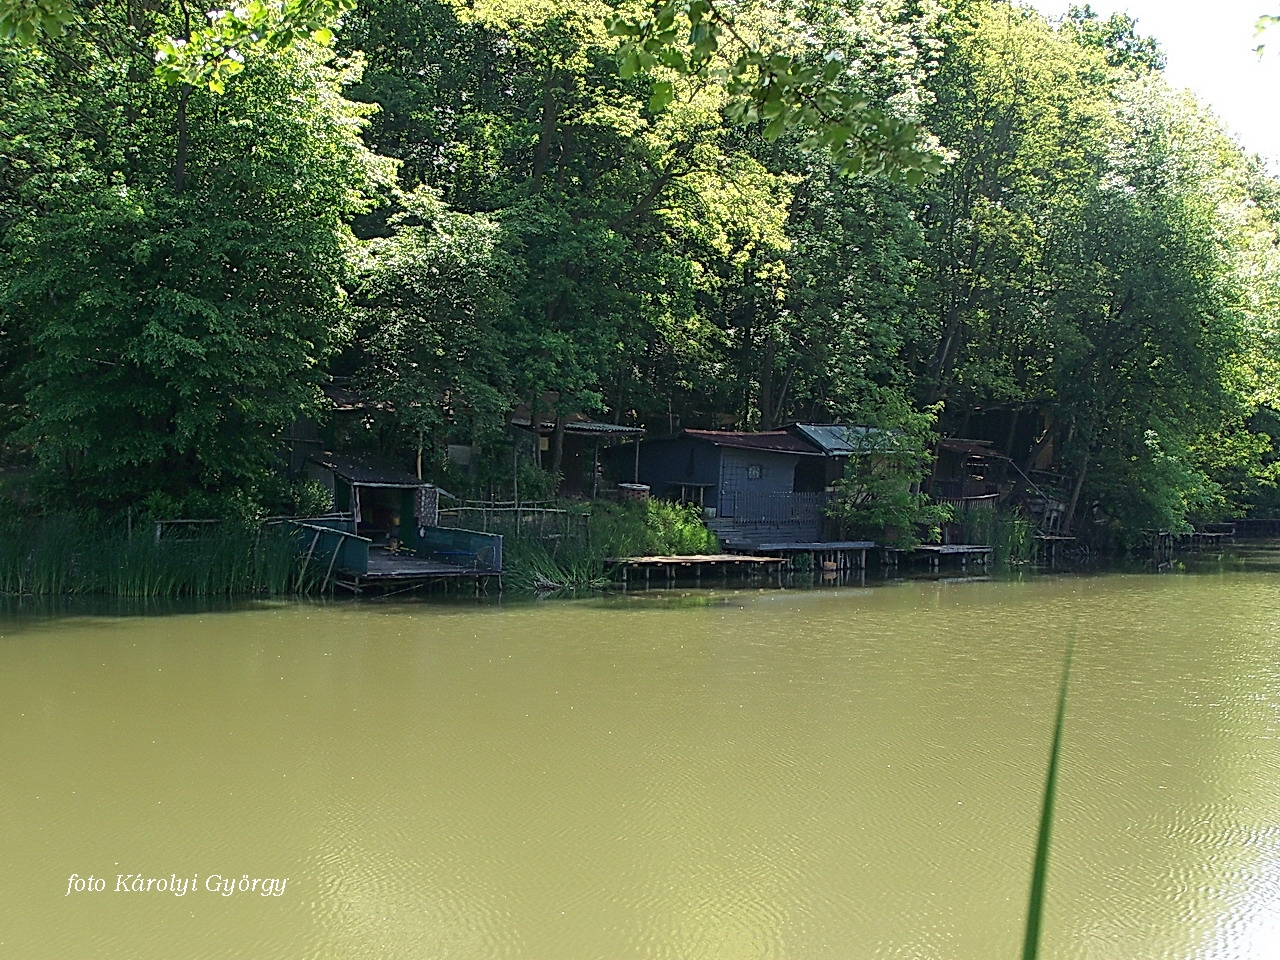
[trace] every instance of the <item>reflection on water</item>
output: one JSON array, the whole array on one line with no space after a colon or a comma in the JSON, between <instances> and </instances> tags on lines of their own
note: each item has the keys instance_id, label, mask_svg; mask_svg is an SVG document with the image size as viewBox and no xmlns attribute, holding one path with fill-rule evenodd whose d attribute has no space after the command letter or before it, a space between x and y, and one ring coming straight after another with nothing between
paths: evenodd
<instances>
[{"instance_id":1,"label":"reflection on water","mask_svg":"<svg viewBox=\"0 0 1280 960\"><path fill-rule=\"evenodd\" d=\"M87 609L56 616L27 612L0 619L0 749L7 765L1 785L0 957L254 957L573 960L637 958L989 958L1018 956L1039 801L1065 638L1076 637L1043 955L1056 958L1249 958L1270 956L1280 923L1280 579L1249 569L1199 577L1138 574L980 582L903 582L883 587L659 592L545 604L269 604L124 617ZM117 874L289 878L283 896L112 892ZM105 892L65 894L71 873L109 877Z\"/></svg>"},{"instance_id":2,"label":"reflection on water","mask_svg":"<svg viewBox=\"0 0 1280 960\"><path fill-rule=\"evenodd\" d=\"M1175 568L1185 572L1206 573L1248 570L1257 572L1280 573L1280 540L1250 540L1244 539L1221 549L1179 554L1174 564Z\"/></svg>"}]
</instances>

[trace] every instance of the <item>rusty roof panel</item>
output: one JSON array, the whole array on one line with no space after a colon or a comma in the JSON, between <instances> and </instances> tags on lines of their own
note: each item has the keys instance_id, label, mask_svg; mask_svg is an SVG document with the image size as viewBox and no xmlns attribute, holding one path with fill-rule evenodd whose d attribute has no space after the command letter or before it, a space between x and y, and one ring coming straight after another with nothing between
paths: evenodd
<instances>
[{"instance_id":1,"label":"rusty roof panel","mask_svg":"<svg viewBox=\"0 0 1280 960\"><path fill-rule=\"evenodd\" d=\"M720 446L742 449L757 450L808 456L822 456L823 452L816 446L783 430L759 432L731 431L721 431L686 429L681 435L711 442Z\"/></svg>"}]
</instances>

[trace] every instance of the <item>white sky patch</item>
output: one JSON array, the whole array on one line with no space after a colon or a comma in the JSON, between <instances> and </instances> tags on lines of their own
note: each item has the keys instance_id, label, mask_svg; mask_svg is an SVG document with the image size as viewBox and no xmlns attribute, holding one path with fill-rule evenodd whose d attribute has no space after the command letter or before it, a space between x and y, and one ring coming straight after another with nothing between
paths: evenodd
<instances>
[{"instance_id":1,"label":"white sky patch","mask_svg":"<svg viewBox=\"0 0 1280 960\"><path fill-rule=\"evenodd\" d=\"M1137 21L1137 33L1157 38L1167 58L1165 76L1173 87L1188 87L1217 115L1248 151L1263 156L1272 172L1280 171L1280 121L1276 107L1280 91L1280 24L1258 37L1254 29L1261 14L1280 14L1280 0L1215 0L1211 2L1180 0L1091 0L1090 5L1104 21L1115 11L1126 12ZM1028 4L1052 19L1065 14L1071 0L1030 0ZM1252 50L1262 41L1269 47L1261 59Z\"/></svg>"}]
</instances>

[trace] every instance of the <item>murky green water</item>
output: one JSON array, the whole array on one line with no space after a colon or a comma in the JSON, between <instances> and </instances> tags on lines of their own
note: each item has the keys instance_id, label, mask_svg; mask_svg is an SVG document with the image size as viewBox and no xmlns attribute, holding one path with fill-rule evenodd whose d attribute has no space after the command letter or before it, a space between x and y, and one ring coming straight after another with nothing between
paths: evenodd
<instances>
[{"instance_id":1,"label":"murky green water","mask_svg":"<svg viewBox=\"0 0 1280 960\"><path fill-rule=\"evenodd\" d=\"M1274 957L1280 938L1280 576L1246 571L1210 576L1119 575L1000 583L908 583L863 590L698 593L682 603L662 595L486 608L415 605L295 605L157 617L8 617L0 621L0 958L312 958L436 960L693 960L1018 957L1058 676L1067 637L1077 636L1043 955L1114 960ZM187 891L116 892L118 875L186 885ZM220 886L242 878L288 880L278 897ZM107 879L103 892L67 892L72 874Z\"/></svg>"}]
</instances>

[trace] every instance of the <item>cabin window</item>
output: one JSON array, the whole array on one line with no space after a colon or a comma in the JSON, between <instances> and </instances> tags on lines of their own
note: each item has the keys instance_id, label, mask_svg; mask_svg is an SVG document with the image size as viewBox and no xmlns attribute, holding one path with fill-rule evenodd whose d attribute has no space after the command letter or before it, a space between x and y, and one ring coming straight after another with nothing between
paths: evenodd
<instances>
[{"instance_id":1,"label":"cabin window","mask_svg":"<svg viewBox=\"0 0 1280 960\"><path fill-rule=\"evenodd\" d=\"M746 476L748 480L758 480L762 478L762 464L748 464Z\"/></svg>"}]
</instances>

